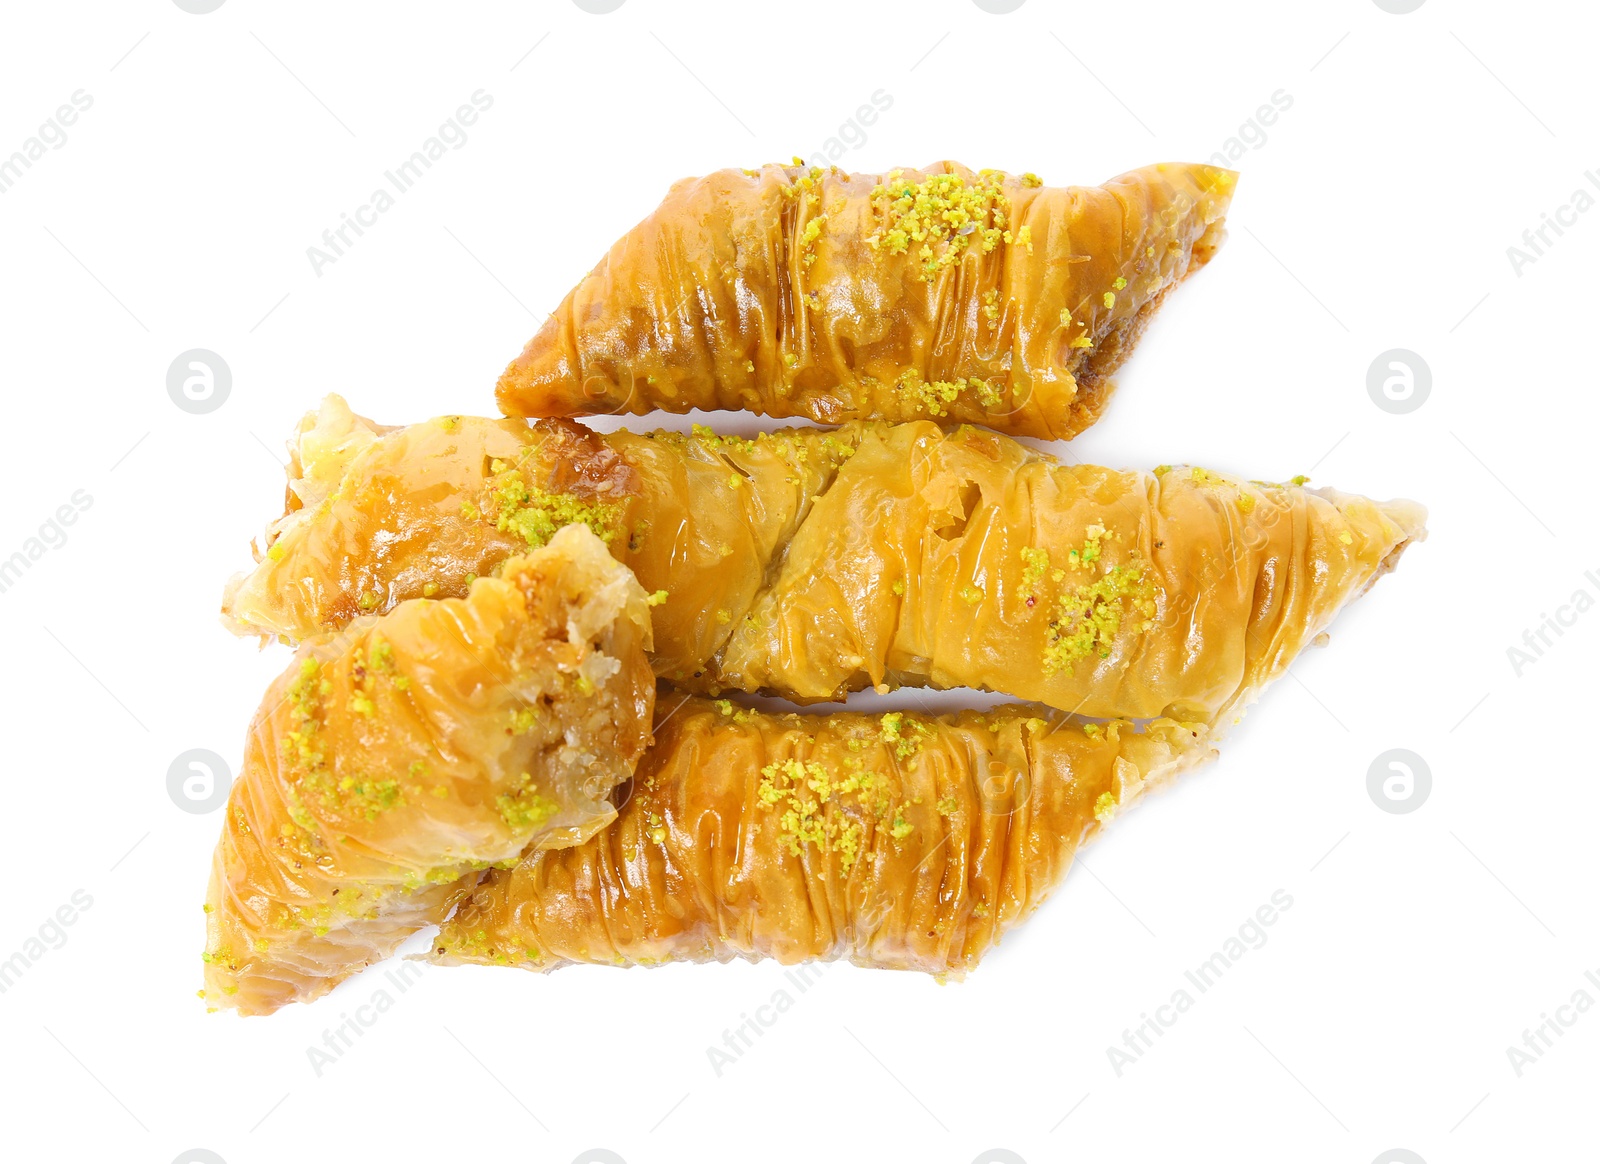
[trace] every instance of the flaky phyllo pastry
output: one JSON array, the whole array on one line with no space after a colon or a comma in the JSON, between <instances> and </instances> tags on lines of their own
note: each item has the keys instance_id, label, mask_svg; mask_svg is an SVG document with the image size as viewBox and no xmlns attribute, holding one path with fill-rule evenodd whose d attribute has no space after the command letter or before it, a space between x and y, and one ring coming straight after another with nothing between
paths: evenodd
<instances>
[{"instance_id":1,"label":"flaky phyllo pastry","mask_svg":"<svg viewBox=\"0 0 1600 1164\"><path fill-rule=\"evenodd\" d=\"M771 958L784 962L845 958L859 965L960 975L1033 911L1066 874L1078 845L1141 795L1214 754L1200 731L1162 720L1137 733L1121 722L1082 726L1042 707L1022 705L936 717L901 714L769 715L682 695L659 701L655 744L642 759L616 823L578 846L532 853L513 868L491 870L441 930L429 958L438 963L510 964L543 971L574 962L624 965Z\"/></svg>"},{"instance_id":2,"label":"flaky phyllo pastry","mask_svg":"<svg viewBox=\"0 0 1600 1164\"><path fill-rule=\"evenodd\" d=\"M244 764L230 794L209 890L205 1000L252 1015L318 997L363 966L390 955L408 935L441 921L488 867L512 865L531 848L578 844L615 817L611 791L630 777L648 739L655 684L644 656L650 637L645 594L588 529L576 524L554 533L547 544L503 561L496 577L478 577L464 598L412 601L303 643L290 667L269 689L248 734Z\"/></svg>"},{"instance_id":3,"label":"flaky phyllo pastry","mask_svg":"<svg viewBox=\"0 0 1600 1164\"><path fill-rule=\"evenodd\" d=\"M947 164L877 176L771 165L682 182L569 295L499 382L500 420L452 415L393 429L369 422L331 395L294 435L285 511L222 601L229 629L298 647L254 719L213 864L204 998L250 1015L317 997L434 924L429 961L524 966L821 958L959 977L1053 892L1082 844L1143 794L1206 760L1246 707L1425 531L1422 507L1177 465L1135 472L1064 463L1002 434L1068 439L1098 419L1119 366L1166 295L1220 246L1235 174L1206 166L1152 166L1085 190ZM978 688L1029 701L981 713L776 714L751 709L747 694L814 704L903 687ZM592 432L574 416L732 408L830 423L756 434Z\"/></svg>"},{"instance_id":4,"label":"flaky phyllo pastry","mask_svg":"<svg viewBox=\"0 0 1600 1164\"><path fill-rule=\"evenodd\" d=\"M380 432L332 397L303 430L291 498L322 498L292 510L272 528L264 560L231 586L223 611L235 630L301 639L415 596L449 596L568 522L586 522L651 595L656 675L700 693L763 692L802 702L840 699L854 690L912 685L985 688L1087 716L1215 722L1233 717L1424 531L1422 507L1285 484L1250 482L1192 467L1133 472L1059 463L1012 440L971 427L855 422L834 430L784 429L745 440L708 433L592 434L572 421L539 423L450 417Z\"/></svg>"},{"instance_id":5,"label":"flaky phyllo pastry","mask_svg":"<svg viewBox=\"0 0 1600 1164\"><path fill-rule=\"evenodd\" d=\"M1069 438L1096 421L1111 391L1109 380L1171 287L1208 261L1221 241L1236 174L1209 166L1168 164L1139 169L1096 187L1049 188L1031 173L1019 177L947 163L879 176L797 166L722 171L676 184L658 209L622 238L555 311L501 378L496 392L503 412L526 417L727 409L820 420L940 418L1041 438Z\"/></svg>"}]
</instances>

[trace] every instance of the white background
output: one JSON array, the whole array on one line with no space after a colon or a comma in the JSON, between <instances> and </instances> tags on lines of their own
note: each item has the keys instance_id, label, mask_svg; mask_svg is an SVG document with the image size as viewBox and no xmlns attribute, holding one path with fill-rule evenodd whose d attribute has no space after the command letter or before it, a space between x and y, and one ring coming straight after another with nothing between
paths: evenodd
<instances>
[{"instance_id":1,"label":"white background","mask_svg":"<svg viewBox=\"0 0 1600 1164\"><path fill-rule=\"evenodd\" d=\"M1599 419L1592 342L1600 214L1585 214L1519 275L1506 251L1587 183L1597 156L1592 24L1573 5L1430 1L1410 15L1345 3L1026 4L997 16L967 0L744 2L633 0L602 16L563 0L468 5L230 1L208 16L163 1L7 6L0 90L0 157L19 147L79 88L94 105L0 200L0 314L5 356L3 558L81 489L93 504L0 600L6 744L0 960L20 949L77 889L94 903L0 999L5 1158L168 1162L199 1146L232 1163L366 1159L569 1161L598 1146L632 1163L717 1158L968 1161L999 1147L1024 1160L1370 1161L1399 1146L1431 1163L1592 1158L1600 1007L1517 1076L1506 1051L1600 970L1592 736L1599 613L1586 613L1518 677L1506 651L1600 570L1587 468ZM833 966L802 996L773 964L607 971L428 970L339 1061L316 1075L305 1050L388 983L374 970L320 1003L245 1022L200 1004L201 901L219 818L179 812L165 790L172 758L205 747L237 764L247 719L288 653L231 638L216 621L221 586L281 504L283 439L328 390L382 423L493 409L493 380L567 288L681 176L815 153L879 89L894 103L840 164L869 171L948 158L1087 185L1151 160L1205 160L1281 89L1294 103L1243 156L1230 242L1151 327L1104 421L1074 444L1074 457L1128 467L1180 462L1426 502L1433 533L1256 707L1216 765L1117 824L1045 909L963 984ZM494 100L468 137L320 277L305 252L479 88ZM1294 904L1246 957L1119 1078L1106 1053L1280 888ZM234 375L230 398L208 416L180 412L164 388L173 357L195 346L220 352ZM1365 389L1368 364L1389 348L1413 349L1432 367L1432 396L1408 416L1380 410ZM1433 792L1408 816L1379 811L1365 787L1374 756L1400 746L1426 758ZM796 1003L720 1078L706 1049L781 988Z\"/></svg>"}]
</instances>

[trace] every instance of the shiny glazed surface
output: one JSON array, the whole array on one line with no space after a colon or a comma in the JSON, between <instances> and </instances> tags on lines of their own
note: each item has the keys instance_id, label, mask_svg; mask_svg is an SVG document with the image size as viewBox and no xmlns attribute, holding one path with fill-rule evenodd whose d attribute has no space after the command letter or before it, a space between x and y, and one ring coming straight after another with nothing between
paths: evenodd
<instances>
[{"instance_id":1,"label":"shiny glazed surface","mask_svg":"<svg viewBox=\"0 0 1600 1164\"><path fill-rule=\"evenodd\" d=\"M726 170L676 184L658 209L624 236L554 312L498 381L497 400L507 415L535 417L725 409L820 420L944 418L1045 439L1068 439L1097 420L1111 390L1107 378L1128 354L1153 309L1172 286L1208 261L1223 237L1222 225L1237 175L1204 165L1162 164L1136 170L1096 187L1047 188L1035 180L946 163L879 176L770 165L757 170Z\"/></svg>"},{"instance_id":2,"label":"shiny glazed surface","mask_svg":"<svg viewBox=\"0 0 1600 1164\"><path fill-rule=\"evenodd\" d=\"M1249 483L1191 467L1146 473L1062 464L1005 437L964 426L948 432L929 422L848 424L834 431L780 430L751 440L671 433L595 435L575 424L445 418L382 434L331 402L319 430L343 435L322 445L359 444L319 501L281 519L272 548L254 572L234 582L223 609L235 630L301 637L335 628L361 608L379 611L433 588L440 597L462 593L467 575L487 573L525 542L496 526L494 497L506 475L535 478L585 504L615 554L661 602L653 608L656 674L701 692L762 691L801 701L831 700L873 684L983 687L1087 715L1213 721L1231 717L1425 532L1423 507L1300 487ZM1085 613L1100 625L1085 644Z\"/></svg>"},{"instance_id":3,"label":"shiny glazed surface","mask_svg":"<svg viewBox=\"0 0 1600 1164\"><path fill-rule=\"evenodd\" d=\"M416 929L440 921L485 867L518 859L530 846L578 843L613 818L609 794L630 775L646 744L656 685L644 655L650 638L644 594L587 529L564 529L548 546L507 562L501 578L478 578L466 599L413 601L302 645L293 664L269 689L250 728L241 774L231 789L208 896L205 1000L255 1015L319 996L362 967L387 956Z\"/></svg>"},{"instance_id":4,"label":"shiny glazed surface","mask_svg":"<svg viewBox=\"0 0 1600 1164\"><path fill-rule=\"evenodd\" d=\"M1202 734L1161 722L1144 734L1078 726L1044 708L1023 705L947 716L765 715L677 695L661 698L655 744L642 761L616 823L579 846L531 854L511 870L492 870L443 927L430 958L439 963L510 964L543 971L572 962L627 965L769 957L783 962L843 958L863 966L959 974L974 966L1007 929L1025 919L1063 878L1080 843L1144 792L1213 755Z\"/></svg>"}]
</instances>

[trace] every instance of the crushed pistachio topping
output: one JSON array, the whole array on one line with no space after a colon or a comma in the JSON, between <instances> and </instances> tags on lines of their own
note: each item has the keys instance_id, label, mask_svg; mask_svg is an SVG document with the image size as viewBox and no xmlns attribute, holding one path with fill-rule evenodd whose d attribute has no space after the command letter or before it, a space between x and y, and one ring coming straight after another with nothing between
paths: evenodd
<instances>
[{"instance_id":1,"label":"crushed pistachio topping","mask_svg":"<svg viewBox=\"0 0 1600 1164\"><path fill-rule=\"evenodd\" d=\"M815 244L822 232L823 226L829 216L825 213L815 215L809 220L801 234L800 245L803 265L808 268L816 261Z\"/></svg>"},{"instance_id":2,"label":"crushed pistachio topping","mask_svg":"<svg viewBox=\"0 0 1600 1164\"><path fill-rule=\"evenodd\" d=\"M985 596L984 591L973 585L969 584L962 587L958 592L958 596L969 605L975 605L981 602Z\"/></svg>"},{"instance_id":3,"label":"crushed pistachio topping","mask_svg":"<svg viewBox=\"0 0 1600 1164\"><path fill-rule=\"evenodd\" d=\"M363 817L369 821L403 802L403 790L399 780L357 772L334 777L320 743L324 700L332 691L332 685L322 674L320 662L307 658L287 692L290 726L281 743L286 768L294 782L287 797L291 822L280 829L281 836L304 852L317 842L317 822L303 802L308 797L326 811ZM357 661L349 672L355 686L346 705L352 713L369 716L376 710L371 691L377 675L393 676L394 664L388 643L374 637L365 663Z\"/></svg>"},{"instance_id":4,"label":"crushed pistachio topping","mask_svg":"<svg viewBox=\"0 0 1600 1164\"><path fill-rule=\"evenodd\" d=\"M537 792L531 774L523 771L508 793L496 795L495 804L501 818L508 828L516 832L521 832L537 827L555 813L558 807L554 801Z\"/></svg>"},{"instance_id":5,"label":"crushed pistachio topping","mask_svg":"<svg viewBox=\"0 0 1600 1164\"><path fill-rule=\"evenodd\" d=\"M403 795L399 782L393 779L375 779L364 776L344 776L338 783L338 790L345 800L347 809L353 809L370 821L376 818L380 813L403 803Z\"/></svg>"},{"instance_id":6,"label":"crushed pistachio topping","mask_svg":"<svg viewBox=\"0 0 1600 1164\"><path fill-rule=\"evenodd\" d=\"M1115 532L1108 532L1102 524L1097 523L1086 528L1085 533L1085 542L1081 548L1069 551L1067 556L1069 569L1074 570L1088 568L1101 558L1101 542L1105 539L1115 539Z\"/></svg>"},{"instance_id":7,"label":"crushed pistachio topping","mask_svg":"<svg viewBox=\"0 0 1600 1164\"><path fill-rule=\"evenodd\" d=\"M1109 822L1115 815L1118 805L1117 797L1113 793L1108 791L1100 795L1096 800L1094 809L1097 820L1103 823Z\"/></svg>"},{"instance_id":8,"label":"crushed pistachio topping","mask_svg":"<svg viewBox=\"0 0 1600 1164\"><path fill-rule=\"evenodd\" d=\"M325 757L320 746L319 734L322 726L322 698L331 692L333 686L321 676L321 664L314 658L306 658L302 663L296 678L286 690L290 728L281 740L281 750L289 768L296 773L321 772L325 766Z\"/></svg>"},{"instance_id":9,"label":"crushed pistachio topping","mask_svg":"<svg viewBox=\"0 0 1600 1164\"><path fill-rule=\"evenodd\" d=\"M654 607L664 604L668 598L668 592L664 589L660 589L647 596L646 602L649 606Z\"/></svg>"},{"instance_id":10,"label":"crushed pistachio topping","mask_svg":"<svg viewBox=\"0 0 1600 1164\"><path fill-rule=\"evenodd\" d=\"M1018 590L1018 597L1030 607L1035 604L1039 587L1049 567L1049 557L1046 551L1032 547L1023 547L1020 551L1020 556L1024 564L1021 583Z\"/></svg>"},{"instance_id":11,"label":"crushed pistachio topping","mask_svg":"<svg viewBox=\"0 0 1600 1164\"><path fill-rule=\"evenodd\" d=\"M834 851L840 854L841 871L848 873L858 859L864 834L863 826L860 822L851 821L840 830L834 844Z\"/></svg>"},{"instance_id":12,"label":"crushed pistachio topping","mask_svg":"<svg viewBox=\"0 0 1600 1164\"><path fill-rule=\"evenodd\" d=\"M926 380L915 370L906 370L895 382L896 391L913 403L918 410L926 410L931 416L940 417L947 415L947 406L958 398L964 390L970 391L984 407L994 407L1004 399L1000 389L988 381L975 377L950 381Z\"/></svg>"},{"instance_id":13,"label":"crushed pistachio topping","mask_svg":"<svg viewBox=\"0 0 1600 1164\"><path fill-rule=\"evenodd\" d=\"M1123 627L1125 607L1139 618L1135 628L1141 633L1150 629L1156 612L1153 583L1142 561L1135 558L1107 569L1094 581L1081 584L1061 594L1050 627L1050 640L1044 651L1044 669L1047 676L1063 669L1070 671L1077 661L1088 656L1109 657L1111 645ZM1098 523L1086 529L1084 545L1067 553L1069 570L1094 570L1102 562L1102 542L1116 535ZM1059 580L1066 572L1056 571L1051 576Z\"/></svg>"},{"instance_id":14,"label":"crushed pistachio topping","mask_svg":"<svg viewBox=\"0 0 1600 1164\"><path fill-rule=\"evenodd\" d=\"M1108 310L1114 307L1116 299L1115 292L1108 291L1103 294L1102 299L1103 306Z\"/></svg>"},{"instance_id":15,"label":"crushed pistachio topping","mask_svg":"<svg viewBox=\"0 0 1600 1164\"><path fill-rule=\"evenodd\" d=\"M975 245L982 254L991 252L1006 234L1010 202L1003 188L1004 174L984 169L970 182L959 174L931 174L917 184L901 179L901 171L891 171L882 183L873 187L868 200L874 213L879 216L879 228L867 237L869 247L903 255L915 248L923 282L956 263Z\"/></svg>"},{"instance_id":16,"label":"crushed pistachio topping","mask_svg":"<svg viewBox=\"0 0 1600 1164\"><path fill-rule=\"evenodd\" d=\"M1120 276L1114 280L1112 285L1115 290L1121 290L1127 287L1127 279Z\"/></svg>"},{"instance_id":17,"label":"crushed pistachio topping","mask_svg":"<svg viewBox=\"0 0 1600 1164\"><path fill-rule=\"evenodd\" d=\"M880 718L880 737L883 743L893 751L897 758L905 759L916 753L923 743L922 736L932 735L933 729L926 724L914 719L908 720L903 712L890 712Z\"/></svg>"},{"instance_id":18,"label":"crushed pistachio topping","mask_svg":"<svg viewBox=\"0 0 1600 1164\"><path fill-rule=\"evenodd\" d=\"M607 545L615 537L623 508L621 504L585 500L570 492L553 493L528 483L514 470L498 475L491 494L493 511L482 516L493 520L498 530L519 535L531 549L545 545L558 530L569 524L585 524ZM462 513L466 517L466 502Z\"/></svg>"},{"instance_id":19,"label":"crushed pistachio topping","mask_svg":"<svg viewBox=\"0 0 1600 1164\"><path fill-rule=\"evenodd\" d=\"M1082 585L1059 597L1057 614L1051 625L1051 640L1045 649L1044 668L1047 676L1061 669L1070 670L1077 661L1088 656L1109 657L1111 645L1122 628L1125 604L1142 617L1137 628L1140 632L1149 630L1155 613L1153 587L1142 563L1131 561L1111 568L1095 582Z\"/></svg>"},{"instance_id":20,"label":"crushed pistachio topping","mask_svg":"<svg viewBox=\"0 0 1600 1164\"><path fill-rule=\"evenodd\" d=\"M281 561L286 552L286 547L282 538L280 536L269 548L266 555L268 559L274 562Z\"/></svg>"},{"instance_id":21,"label":"crushed pistachio topping","mask_svg":"<svg viewBox=\"0 0 1600 1164\"><path fill-rule=\"evenodd\" d=\"M839 855L841 872L849 873L863 849L870 829L880 830L898 842L913 830L903 817L904 803L896 805L890 776L867 769L860 756L851 756L845 761L843 778L836 778L824 764L792 757L763 766L757 792L758 802L765 808L782 810L778 818L780 842L796 857L809 845ZM853 798L855 806L873 819L865 821L851 819L848 798ZM846 742L856 752L865 742L854 736ZM914 751L915 742L902 739L895 748L911 743ZM829 813L829 804L842 811Z\"/></svg>"},{"instance_id":22,"label":"crushed pistachio topping","mask_svg":"<svg viewBox=\"0 0 1600 1164\"><path fill-rule=\"evenodd\" d=\"M735 435L718 434L708 426L694 422L691 426L691 436L713 448L725 448L748 454L756 451L759 438L742 438Z\"/></svg>"}]
</instances>

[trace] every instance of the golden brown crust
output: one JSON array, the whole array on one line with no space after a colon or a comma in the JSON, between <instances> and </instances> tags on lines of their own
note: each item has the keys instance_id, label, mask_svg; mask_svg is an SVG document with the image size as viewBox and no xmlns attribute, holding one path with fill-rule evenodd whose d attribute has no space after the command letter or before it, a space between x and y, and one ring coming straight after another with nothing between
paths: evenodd
<instances>
[{"instance_id":1,"label":"golden brown crust","mask_svg":"<svg viewBox=\"0 0 1600 1164\"><path fill-rule=\"evenodd\" d=\"M609 795L632 771L647 742L655 686L645 658L649 631L644 594L586 530L570 526L546 547L506 563L502 579L478 579L467 599L417 600L302 647L294 664L269 688L250 730L243 767L230 792L209 893L205 999L255 1015L318 996L367 964L387 956L413 931L441 920L485 867L515 860L531 845L578 843L613 818Z\"/></svg>"},{"instance_id":2,"label":"golden brown crust","mask_svg":"<svg viewBox=\"0 0 1600 1164\"><path fill-rule=\"evenodd\" d=\"M853 422L833 431L782 430L747 440L697 432L562 436L631 491L600 508L581 497L518 499L553 480L548 441L512 422L455 418L448 434L431 421L378 439L356 458L326 513L291 515L278 544L281 554L236 586L228 609L246 628L296 637L341 616L364 593L378 605L431 586L448 595L513 551L519 522L541 538L560 520L589 520L661 604L653 608L656 674L700 693L761 691L801 701L835 700L867 686L985 687L1091 716L1170 717L1208 722L1231 715L1288 664L1424 528L1422 507L1284 485L1259 485L1197 468L1141 473L1059 463L1010 439L971 427Z\"/></svg>"},{"instance_id":3,"label":"golden brown crust","mask_svg":"<svg viewBox=\"0 0 1600 1164\"><path fill-rule=\"evenodd\" d=\"M909 420L932 415L1040 438L1069 438L1095 421L1111 389L1106 379L1131 349L1150 314L1170 288L1206 262L1219 244L1236 174L1209 166L1166 164L1135 170L1098 187L1048 188L1030 176L1017 177L945 163L878 176L792 166L723 171L676 184L656 211L626 235L571 293L501 377L496 393L503 412L518 417L730 408L837 423L852 419Z\"/></svg>"},{"instance_id":4,"label":"golden brown crust","mask_svg":"<svg viewBox=\"0 0 1600 1164\"><path fill-rule=\"evenodd\" d=\"M1369 584L1398 546L1421 532L1425 511L1410 502L1384 503L1291 485L1259 485L1194 467L1142 473L1058 463L1006 438L967 427L947 434L928 423L860 426L854 452L813 506L757 600L705 670L711 685L808 701L834 700L867 686L904 684L988 688L1089 716L1170 717L1209 723L1236 712Z\"/></svg>"},{"instance_id":5,"label":"golden brown crust","mask_svg":"<svg viewBox=\"0 0 1600 1164\"><path fill-rule=\"evenodd\" d=\"M573 962L626 965L768 957L787 963L844 957L862 966L960 974L974 966L1006 930L1027 917L1063 878L1081 841L1145 791L1212 755L1207 741L1173 724L1158 724L1142 735L1115 724L1085 729L1041 707L1023 706L943 716L768 715L666 694L658 708L657 742L642 761L616 824L577 847L533 854L511 870L491 872L442 929L430 959L442 963L512 964L542 970Z\"/></svg>"}]
</instances>

